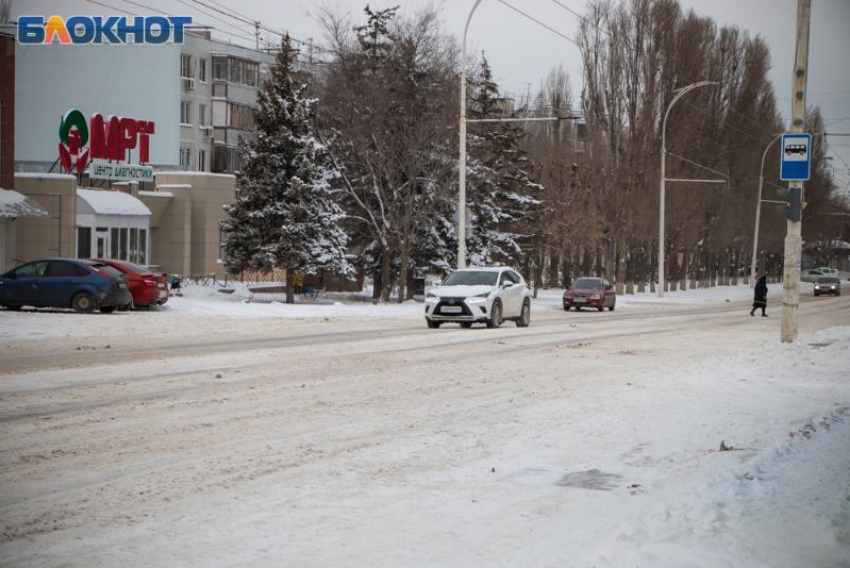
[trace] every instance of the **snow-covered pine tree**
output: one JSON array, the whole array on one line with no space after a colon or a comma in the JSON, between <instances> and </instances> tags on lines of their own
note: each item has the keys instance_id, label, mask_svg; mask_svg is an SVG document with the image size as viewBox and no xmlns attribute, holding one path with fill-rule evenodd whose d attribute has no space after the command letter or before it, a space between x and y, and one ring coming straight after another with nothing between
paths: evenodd
<instances>
[{"instance_id":1,"label":"snow-covered pine tree","mask_svg":"<svg viewBox=\"0 0 850 568\"><path fill-rule=\"evenodd\" d=\"M525 133L521 128L507 124L483 124L470 127L467 183L468 205L472 213L472 227L467 244L471 264L487 264L495 262L516 263L523 257L522 240L527 237L527 228L541 209L542 186L530 178L531 163L519 144ZM498 85L494 82L488 61L482 53L482 62L470 81L469 94L469 115L470 119L503 118L506 113L500 97Z\"/></svg>"},{"instance_id":2,"label":"snow-covered pine tree","mask_svg":"<svg viewBox=\"0 0 850 568\"><path fill-rule=\"evenodd\" d=\"M343 273L350 271L345 256L348 237L339 225L345 215L331 197L331 184L339 175L328 158L325 147L318 141L313 132L314 99L306 97L307 85L299 79L294 63L296 54L287 35L283 40L276 62L258 95L258 108L255 112L256 134L250 141L243 141L240 149L244 165L237 175L235 203L225 208L230 217L222 224L228 236L225 246L226 266L233 273L248 269L282 268L285 272L288 304L294 301L294 276L296 272L312 274L324 269L335 269Z\"/></svg>"}]
</instances>

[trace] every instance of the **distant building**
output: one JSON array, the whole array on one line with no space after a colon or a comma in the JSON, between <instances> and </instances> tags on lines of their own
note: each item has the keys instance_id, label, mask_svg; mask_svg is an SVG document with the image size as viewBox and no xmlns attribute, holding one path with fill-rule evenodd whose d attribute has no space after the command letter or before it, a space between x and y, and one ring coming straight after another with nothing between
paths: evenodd
<instances>
[{"instance_id":1,"label":"distant building","mask_svg":"<svg viewBox=\"0 0 850 568\"><path fill-rule=\"evenodd\" d=\"M273 54L237 46L211 39L209 33L193 33L187 34L185 44L181 46L180 75L181 86L180 109L180 165L183 170L209 171L221 173L238 171L241 166L238 150L239 138L251 136L255 128L253 113L257 103L257 93L275 59Z\"/></svg>"},{"instance_id":2,"label":"distant building","mask_svg":"<svg viewBox=\"0 0 850 568\"><path fill-rule=\"evenodd\" d=\"M11 37L11 52L3 50L3 65L16 80L0 86L3 108L0 119L14 128L3 128L0 187L15 187L42 217L0 224L3 251L2 268L43 256L115 258L156 266L167 272L189 275L223 271L221 221L226 216L223 206L234 201L235 172L240 169L239 140L253 135L257 93L276 57L272 54L213 40L207 32L190 32L183 44L62 46L57 44L17 46ZM119 150L120 159L95 159L94 142L80 135L80 127L89 130L89 138L102 127L95 115L108 127L113 116L139 126L134 146ZM68 140L57 134L58 126L71 123L69 109L79 109ZM4 203L21 200L0 193L0 219ZM146 136L147 160L142 149L141 136ZM10 92L20 104L6 104ZM9 149L14 145L14 167Z\"/></svg>"}]
</instances>

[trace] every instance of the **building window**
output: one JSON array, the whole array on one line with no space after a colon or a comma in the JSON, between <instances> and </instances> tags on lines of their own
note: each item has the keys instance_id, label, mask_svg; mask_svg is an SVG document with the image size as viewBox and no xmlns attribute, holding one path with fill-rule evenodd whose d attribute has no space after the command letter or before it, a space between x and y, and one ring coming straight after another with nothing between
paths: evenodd
<instances>
[{"instance_id":1,"label":"building window","mask_svg":"<svg viewBox=\"0 0 850 568\"><path fill-rule=\"evenodd\" d=\"M198 165L197 170L200 171L205 171L205 150L203 149L199 149L198 152Z\"/></svg>"},{"instance_id":2,"label":"building window","mask_svg":"<svg viewBox=\"0 0 850 568\"><path fill-rule=\"evenodd\" d=\"M139 237L138 260L138 264L142 265L146 265L147 257L147 229L139 229Z\"/></svg>"},{"instance_id":3,"label":"building window","mask_svg":"<svg viewBox=\"0 0 850 568\"><path fill-rule=\"evenodd\" d=\"M229 103L230 117L229 126L233 128L250 131L254 131L254 112L253 108L247 105L233 103Z\"/></svg>"},{"instance_id":4,"label":"building window","mask_svg":"<svg viewBox=\"0 0 850 568\"><path fill-rule=\"evenodd\" d=\"M227 58L219 57L214 57L212 60L212 70L213 80L219 80L224 81L228 80L228 62Z\"/></svg>"},{"instance_id":5,"label":"building window","mask_svg":"<svg viewBox=\"0 0 850 568\"><path fill-rule=\"evenodd\" d=\"M180 147L180 165L183 169L188 170L191 165L191 149L186 147Z\"/></svg>"},{"instance_id":6,"label":"building window","mask_svg":"<svg viewBox=\"0 0 850 568\"><path fill-rule=\"evenodd\" d=\"M180 121L182 125L191 125L191 101L181 101L181 112Z\"/></svg>"},{"instance_id":7,"label":"building window","mask_svg":"<svg viewBox=\"0 0 850 568\"><path fill-rule=\"evenodd\" d=\"M199 126L208 126L207 115L207 105L199 104L198 118L198 122Z\"/></svg>"},{"instance_id":8,"label":"building window","mask_svg":"<svg viewBox=\"0 0 850 568\"><path fill-rule=\"evenodd\" d=\"M204 83L208 82L207 81L207 60L201 59L199 62L199 80Z\"/></svg>"},{"instance_id":9,"label":"building window","mask_svg":"<svg viewBox=\"0 0 850 568\"><path fill-rule=\"evenodd\" d=\"M120 237L119 258L122 260L128 260L128 228L120 228Z\"/></svg>"},{"instance_id":10,"label":"building window","mask_svg":"<svg viewBox=\"0 0 850 568\"><path fill-rule=\"evenodd\" d=\"M91 236L92 232L90 227L77 227L77 258L87 258L91 256Z\"/></svg>"},{"instance_id":11,"label":"building window","mask_svg":"<svg viewBox=\"0 0 850 568\"><path fill-rule=\"evenodd\" d=\"M237 59L230 59L228 63L228 68L229 72L226 78L232 83L241 84L251 86L257 86L259 77L259 63Z\"/></svg>"},{"instance_id":12,"label":"building window","mask_svg":"<svg viewBox=\"0 0 850 568\"><path fill-rule=\"evenodd\" d=\"M129 244L129 261L135 263L137 262L138 240L138 228L131 228L129 231L130 235Z\"/></svg>"},{"instance_id":13,"label":"building window","mask_svg":"<svg viewBox=\"0 0 850 568\"><path fill-rule=\"evenodd\" d=\"M119 258L119 228L111 228L110 234L111 234L110 258L115 259Z\"/></svg>"},{"instance_id":14,"label":"building window","mask_svg":"<svg viewBox=\"0 0 850 568\"><path fill-rule=\"evenodd\" d=\"M192 59L190 55L185 54L181 54L181 78L188 79L193 79L194 77L192 65Z\"/></svg>"},{"instance_id":15,"label":"building window","mask_svg":"<svg viewBox=\"0 0 850 568\"><path fill-rule=\"evenodd\" d=\"M227 164L226 171L234 172L239 170L238 155L238 149L234 147L227 147Z\"/></svg>"}]
</instances>

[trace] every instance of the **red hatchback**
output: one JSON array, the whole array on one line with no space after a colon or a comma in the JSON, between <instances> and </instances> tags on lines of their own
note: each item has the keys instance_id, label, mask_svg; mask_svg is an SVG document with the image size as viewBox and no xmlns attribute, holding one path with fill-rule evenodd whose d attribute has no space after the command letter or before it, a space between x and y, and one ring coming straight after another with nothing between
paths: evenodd
<instances>
[{"instance_id":1,"label":"red hatchback","mask_svg":"<svg viewBox=\"0 0 850 568\"><path fill-rule=\"evenodd\" d=\"M134 307L142 307L165 304L169 298L168 285L168 277L167 273L152 272L146 268L129 262L112 259L93 259L106 264L112 266L126 275L128 286L133 299Z\"/></svg>"},{"instance_id":2,"label":"red hatchback","mask_svg":"<svg viewBox=\"0 0 850 568\"><path fill-rule=\"evenodd\" d=\"M616 300L616 294L611 284L603 278L591 277L585 277L577 279L572 289L566 291L563 296L563 306L565 311L569 311L571 307L578 311L583 307L596 308L602 312L606 307L611 311L615 310Z\"/></svg>"}]
</instances>

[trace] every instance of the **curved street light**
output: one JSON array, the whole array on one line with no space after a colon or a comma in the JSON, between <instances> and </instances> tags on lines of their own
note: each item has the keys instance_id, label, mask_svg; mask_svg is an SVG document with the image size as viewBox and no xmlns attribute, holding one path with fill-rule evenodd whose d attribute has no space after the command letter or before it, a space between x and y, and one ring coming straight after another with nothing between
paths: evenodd
<instances>
[{"instance_id":1,"label":"curved street light","mask_svg":"<svg viewBox=\"0 0 850 568\"><path fill-rule=\"evenodd\" d=\"M751 261L750 280L750 287L753 288L755 284L757 257L760 223L760 214L762 201L764 178L764 165L767 154L772 145L782 136L782 133L777 133L767 145L763 153L760 170L758 194L753 241L753 249Z\"/></svg>"},{"instance_id":2,"label":"curved street light","mask_svg":"<svg viewBox=\"0 0 850 568\"><path fill-rule=\"evenodd\" d=\"M462 49L460 85L460 107L459 130L459 191L458 214L458 255L457 264L458 268L466 268L466 134L467 121L466 116L466 93L467 83L466 60L467 34L472 17L482 0L476 0L468 16L464 30Z\"/></svg>"},{"instance_id":3,"label":"curved street light","mask_svg":"<svg viewBox=\"0 0 850 568\"><path fill-rule=\"evenodd\" d=\"M676 94L669 104L666 110L662 126L661 174L660 187L659 232L659 244L658 297L662 299L665 279L664 273L665 263L664 246L665 242L664 237L665 233L664 220L665 215L666 169L666 125L667 119L672 109L676 102L689 92L697 88L709 85L716 85L720 83L713 81L700 81L675 90Z\"/></svg>"}]
</instances>

